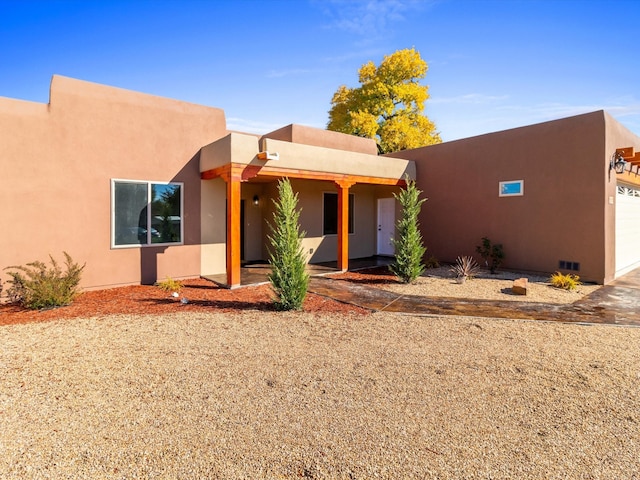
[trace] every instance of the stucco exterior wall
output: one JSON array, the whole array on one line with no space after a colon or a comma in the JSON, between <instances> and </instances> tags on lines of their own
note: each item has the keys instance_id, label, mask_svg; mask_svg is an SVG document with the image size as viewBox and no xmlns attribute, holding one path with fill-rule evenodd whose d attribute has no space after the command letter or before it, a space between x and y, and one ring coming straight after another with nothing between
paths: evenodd
<instances>
[{"instance_id":1,"label":"stucco exterior wall","mask_svg":"<svg viewBox=\"0 0 640 480\"><path fill-rule=\"evenodd\" d=\"M605 112L595 112L588 114L402 152L402 157L415 160L418 186L427 198L420 219L422 231L429 252L442 261L453 262L457 256L470 255L481 261L474 248L487 236L493 243L503 243L505 255L504 267L544 272L557 271L560 260L580 263L580 275L584 280L602 282L608 278L604 259L607 239L605 235L605 210L610 208L607 198L611 191L605 183L609 160L605 148ZM499 197L499 181L524 180L524 196Z\"/></svg>"},{"instance_id":2,"label":"stucco exterior wall","mask_svg":"<svg viewBox=\"0 0 640 480\"><path fill-rule=\"evenodd\" d=\"M54 76L51 83L50 103L45 105L0 98L0 175L5 182L0 197L5 225L0 256L0 267L23 264L35 260L46 260L50 254L59 259L66 250L77 262L86 263L82 284L85 289L153 281L169 276L177 278L200 275L200 244L201 188L199 168L199 148L226 134L224 111L58 76ZM111 182L113 178L145 181L184 182L184 245L164 247L111 248ZM0 271L0 277L6 279L5 272Z\"/></svg>"},{"instance_id":3,"label":"stucco exterior wall","mask_svg":"<svg viewBox=\"0 0 640 480\"><path fill-rule=\"evenodd\" d=\"M337 235L323 235L323 194L327 192L336 193L337 189L333 182L298 180L292 180L292 188L298 195L298 207L301 211L300 218L300 228L307 233L302 243L308 262L313 263L332 261L336 260L337 254ZM349 258L361 258L376 255L377 210L376 199L392 197L394 192L398 192L398 187L392 187L361 184L356 184L349 190L354 196L354 232L349 235ZM267 236L270 232L267 222L273 218L273 203L271 199L277 197L277 183L263 184L263 194L266 200L262 209L264 216L262 244L262 259L268 259L268 241Z\"/></svg>"},{"instance_id":4,"label":"stucco exterior wall","mask_svg":"<svg viewBox=\"0 0 640 480\"><path fill-rule=\"evenodd\" d=\"M400 154L395 158L338 150L330 148L304 145L266 138L263 142L263 148L270 152L277 152L280 160L267 162L270 166L312 171L395 179L401 179L407 176L411 179L415 177L415 164Z\"/></svg>"},{"instance_id":5,"label":"stucco exterior wall","mask_svg":"<svg viewBox=\"0 0 640 480\"><path fill-rule=\"evenodd\" d=\"M373 155L378 155L376 140L351 135L347 135L337 132L299 125L292 124L264 135L263 139L271 139L312 146L316 146Z\"/></svg>"}]
</instances>

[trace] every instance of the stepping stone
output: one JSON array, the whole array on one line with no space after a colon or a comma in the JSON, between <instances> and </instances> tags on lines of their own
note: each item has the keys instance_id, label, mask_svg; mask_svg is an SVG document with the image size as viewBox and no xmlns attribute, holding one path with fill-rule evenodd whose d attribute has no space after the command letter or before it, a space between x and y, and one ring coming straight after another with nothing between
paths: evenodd
<instances>
[{"instance_id":1,"label":"stepping stone","mask_svg":"<svg viewBox=\"0 0 640 480\"><path fill-rule=\"evenodd\" d=\"M528 283L528 279L526 278L520 278L515 280L514 280L512 288L512 293L516 295L527 295Z\"/></svg>"}]
</instances>

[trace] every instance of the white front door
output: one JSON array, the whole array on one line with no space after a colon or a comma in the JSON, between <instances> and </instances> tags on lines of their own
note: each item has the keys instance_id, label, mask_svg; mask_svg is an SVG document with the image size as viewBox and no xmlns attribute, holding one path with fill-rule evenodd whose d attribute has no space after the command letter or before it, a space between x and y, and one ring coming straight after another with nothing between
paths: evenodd
<instances>
[{"instance_id":1,"label":"white front door","mask_svg":"<svg viewBox=\"0 0 640 480\"><path fill-rule=\"evenodd\" d=\"M391 256L395 254L394 246L392 242L395 232L395 198L380 198L377 202L377 255L387 255Z\"/></svg>"}]
</instances>

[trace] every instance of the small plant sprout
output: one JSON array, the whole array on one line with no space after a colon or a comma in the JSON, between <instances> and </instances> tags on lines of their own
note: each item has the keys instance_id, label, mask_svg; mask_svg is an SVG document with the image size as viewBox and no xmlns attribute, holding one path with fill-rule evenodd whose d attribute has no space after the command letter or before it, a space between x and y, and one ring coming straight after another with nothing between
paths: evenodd
<instances>
[{"instance_id":1,"label":"small plant sprout","mask_svg":"<svg viewBox=\"0 0 640 480\"><path fill-rule=\"evenodd\" d=\"M578 275L570 274L563 274L559 272L555 272L550 278L550 282L554 287L567 290L572 291L582 284Z\"/></svg>"},{"instance_id":2,"label":"small plant sprout","mask_svg":"<svg viewBox=\"0 0 640 480\"><path fill-rule=\"evenodd\" d=\"M440 266L440 264L438 260L435 256L431 255L432 256L429 256L425 262L425 268L429 269L433 269L441 267Z\"/></svg>"},{"instance_id":3,"label":"small plant sprout","mask_svg":"<svg viewBox=\"0 0 640 480\"><path fill-rule=\"evenodd\" d=\"M156 283L157 287L166 292L172 292L172 295L175 297L179 296L179 293L183 286L182 282L175 280L168 276L165 280Z\"/></svg>"},{"instance_id":4,"label":"small plant sprout","mask_svg":"<svg viewBox=\"0 0 640 480\"><path fill-rule=\"evenodd\" d=\"M460 283L464 283L467 279L471 279L478 273L479 267L475 260L470 256L464 256L462 257L458 256L456 262L453 266L449 269L455 274Z\"/></svg>"}]
</instances>

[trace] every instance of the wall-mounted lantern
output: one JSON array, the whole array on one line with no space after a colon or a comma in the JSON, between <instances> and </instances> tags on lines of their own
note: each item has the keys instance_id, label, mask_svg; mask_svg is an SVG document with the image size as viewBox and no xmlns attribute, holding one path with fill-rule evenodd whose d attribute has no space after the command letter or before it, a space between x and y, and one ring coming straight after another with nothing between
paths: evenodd
<instances>
[{"instance_id":1,"label":"wall-mounted lantern","mask_svg":"<svg viewBox=\"0 0 640 480\"><path fill-rule=\"evenodd\" d=\"M253 204L256 206L260 205L259 204L259 197L258 195L254 195L253 198Z\"/></svg>"},{"instance_id":2,"label":"wall-mounted lantern","mask_svg":"<svg viewBox=\"0 0 640 480\"><path fill-rule=\"evenodd\" d=\"M614 169L617 174L623 174L627 163L620 152L616 151L613 155L610 162L610 171Z\"/></svg>"}]
</instances>

